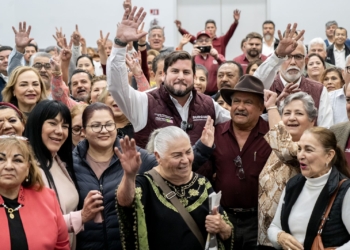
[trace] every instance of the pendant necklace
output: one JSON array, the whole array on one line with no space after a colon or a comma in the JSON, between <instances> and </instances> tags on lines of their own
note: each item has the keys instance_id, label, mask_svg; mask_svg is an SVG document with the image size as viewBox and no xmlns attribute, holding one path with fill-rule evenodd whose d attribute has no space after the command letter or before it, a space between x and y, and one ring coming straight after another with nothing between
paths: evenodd
<instances>
[{"instance_id":1,"label":"pendant necklace","mask_svg":"<svg viewBox=\"0 0 350 250\"><path fill-rule=\"evenodd\" d=\"M13 209L14 208L10 208L5 205L7 204L2 204L2 205L6 210L7 208L7 211L9 215L10 218L13 219L14 219L15 216L14 216L13 212L17 211L23 206L21 205L20 205Z\"/></svg>"}]
</instances>

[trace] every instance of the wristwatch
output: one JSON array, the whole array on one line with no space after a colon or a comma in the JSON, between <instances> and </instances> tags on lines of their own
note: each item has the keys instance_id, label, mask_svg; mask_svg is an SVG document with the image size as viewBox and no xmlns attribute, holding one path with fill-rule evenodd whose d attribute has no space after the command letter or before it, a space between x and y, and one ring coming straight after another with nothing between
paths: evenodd
<instances>
[{"instance_id":1,"label":"wristwatch","mask_svg":"<svg viewBox=\"0 0 350 250\"><path fill-rule=\"evenodd\" d=\"M128 43L127 42L123 42L117 38L115 38L114 41L115 44L123 47L126 47Z\"/></svg>"}]
</instances>

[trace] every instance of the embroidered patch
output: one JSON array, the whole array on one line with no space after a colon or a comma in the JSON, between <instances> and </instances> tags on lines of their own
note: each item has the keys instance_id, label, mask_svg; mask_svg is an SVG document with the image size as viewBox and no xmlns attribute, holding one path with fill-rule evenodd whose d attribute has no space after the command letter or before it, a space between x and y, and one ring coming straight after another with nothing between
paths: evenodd
<instances>
[{"instance_id":1,"label":"embroidered patch","mask_svg":"<svg viewBox=\"0 0 350 250\"><path fill-rule=\"evenodd\" d=\"M163 114L154 113L155 117L156 122L157 121L161 121L173 124L174 123L173 118L173 117Z\"/></svg>"},{"instance_id":2,"label":"embroidered patch","mask_svg":"<svg viewBox=\"0 0 350 250\"><path fill-rule=\"evenodd\" d=\"M208 116L206 115L199 115L197 116L193 116L193 122L198 121L206 121Z\"/></svg>"}]
</instances>

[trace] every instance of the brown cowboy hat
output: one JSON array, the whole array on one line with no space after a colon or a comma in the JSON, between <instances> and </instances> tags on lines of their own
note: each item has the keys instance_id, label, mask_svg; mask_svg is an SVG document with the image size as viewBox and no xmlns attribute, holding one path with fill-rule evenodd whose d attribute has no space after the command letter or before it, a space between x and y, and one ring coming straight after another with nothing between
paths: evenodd
<instances>
[{"instance_id":1,"label":"brown cowboy hat","mask_svg":"<svg viewBox=\"0 0 350 250\"><path fill-rule=\"evenodd\" d=\"M264 94L264 86L261 80L253 76L249 75L243 75L239 80L239 81L235 86L234 88L228 88L226 87L221 89L220 92L222 97L226 103L231 104L232 102L231 98L234 92L245 92L250 93L257 94L263 98Z\"/></svg>"}]
</instances>

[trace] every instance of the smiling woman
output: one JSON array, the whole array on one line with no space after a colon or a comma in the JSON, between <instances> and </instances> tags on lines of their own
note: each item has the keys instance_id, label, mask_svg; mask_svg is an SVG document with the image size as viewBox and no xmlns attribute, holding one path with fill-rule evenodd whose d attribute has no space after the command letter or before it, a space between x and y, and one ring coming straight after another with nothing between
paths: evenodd
<instances>
[{"instance_id":1,"label":"smiling woman","mask_svg":"<svg viewBox=\"0 0 350 250\"><path fill-rule=\"evenodd\" d=\"M12 73L6 86L2 91L3 101L11 103L18 107L25 115L28 115L37 103L47 98L46 89L44 84L38 71L30 67L23 66L15 69Z\"/></svg>"},{"instance_id":2,"label":"smiling woman","mask_svg":"<svg viewBox=\"0 0 350 250\"><path fill-rule=\"evenodd\" d=\"M22 136L24 130L25 124L24 116L23 114L17 107L10 103L0 102L0 135L15 135Z\"/></svg>"}]
</instances>

